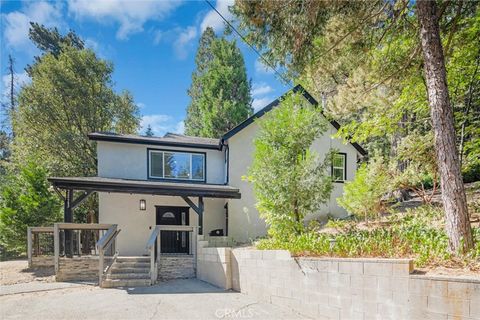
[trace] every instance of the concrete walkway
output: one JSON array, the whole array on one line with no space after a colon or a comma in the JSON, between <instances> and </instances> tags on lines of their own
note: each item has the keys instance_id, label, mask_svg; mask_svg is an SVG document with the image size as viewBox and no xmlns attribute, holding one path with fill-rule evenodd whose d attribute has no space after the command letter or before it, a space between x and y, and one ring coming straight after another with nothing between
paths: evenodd
<instances>
[{"instance_id":1,"label":"concrete walkway","mask_svg":"<svg viewBox=\"0 0 480 320\"><path fill-rule=\"evenodd\" d=\"M260 303L248 296L235 292L225 291L201 281L194 279L163 282L153 287L145 287L118 289L101 289L95 286L75 284L59 287L54 283L48 283L44 285L51 285L51 290L44 286L40 291L33 291L25 292L25 288L16 292L11 288L6 292L5 285L0 289L4 293L0 298L0 319L7 319L145 319L293 319L306 319L290 310L266 303Z\"/></svg>"}]
</instances>

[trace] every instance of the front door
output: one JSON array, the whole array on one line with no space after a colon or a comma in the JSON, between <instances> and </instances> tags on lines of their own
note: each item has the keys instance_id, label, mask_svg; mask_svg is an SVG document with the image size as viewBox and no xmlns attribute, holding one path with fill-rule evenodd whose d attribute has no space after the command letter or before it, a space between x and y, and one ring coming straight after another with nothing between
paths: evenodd
<instances>
[{"instance_id":1,"label":"front door","mask_svg":"<svg viewBox=\"0 0 480 320\"><path fill-rule=\"evenodd\" d=\"M185 231L161 231L161 253L182 253L189 254L189 232ZM189 207L156 206L156 225L189 225Z\"/></svg>"}]
</instances>

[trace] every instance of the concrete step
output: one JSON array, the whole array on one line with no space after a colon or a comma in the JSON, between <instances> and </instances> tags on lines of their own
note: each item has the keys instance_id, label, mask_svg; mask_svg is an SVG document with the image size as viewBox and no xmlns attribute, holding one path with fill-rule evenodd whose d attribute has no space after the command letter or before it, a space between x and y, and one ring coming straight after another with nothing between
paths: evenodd
<instances>
[{"instance_id":1,"label":"concrete step","mask_svg":"<svg viewBox=\"0 0 480 320\"><path fill-rule=\"evenodd\" d=\"M115 273L107 274L107 279L117 279L121 280L138 279L144 279L149 280L150 278L150 276L148 272L146 273Z\"/></svg>"},{"instance_id":2,"label":"concrete step","mask_svg":"<svg viewBox=\"0 0 480 320\"><path fill-rule=\"evenodd\" d=\"M137 262L146 263L150 262L150 257L136 256L119 256L121 257L117 257L116 262L124 263L133 262Z\"/></svg>"},{"instance_id":3,"label":"concrete step","mask_svg":"<svg viewBox=\"0 0 480 320\"><path fill-rule=\"evenodd\" d=\"M150 279L130 279L126 280L120 279L107 279L103 281L102 286L104 288L125 287L135 287L146 286L150 286Z\"/></svg>"},{"instance_id":4,"label":"concrete step","mask_svg":"<svg viewBox=\"0 0 480 320\"><path fill-rule=\"evenodd\" d=\"M148 262L120 262L116 261L112 266L112 268L116 269L125 268L150 268L150 263Z\"/></svg>"},{"instance_id":5,"label":"concrete step","mask_svg":"<svg viewBox=\"0 0 480 320\"><path fill-rule=\"evenodd\" d=\"M110 268L110 273L114 274L131 273L149 273L150 269L148 266L148 268L138 267L126 267L122 266L120 267L116 267L115 265Z\"/></svg>"}]
</instances>

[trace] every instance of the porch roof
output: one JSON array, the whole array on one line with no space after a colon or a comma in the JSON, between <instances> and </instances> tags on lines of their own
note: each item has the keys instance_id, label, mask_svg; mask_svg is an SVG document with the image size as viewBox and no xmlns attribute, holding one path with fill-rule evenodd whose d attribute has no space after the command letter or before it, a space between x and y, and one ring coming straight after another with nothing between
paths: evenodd
<instances>
[{"instance_id":1,"label":"porch roof","mask_svg":"<svg viewBox=\"0 0 480 320\"><path fill-rule=\"evenodd\" d=\"M51 177L47 179L55 188L103 192L122 193L141 194L164 195L170 196L223 198L241 199L241 194L238 189L227 185L196 183L184 183L144 180L137 180L99 177Z\"/></svg>"}]
</instances>

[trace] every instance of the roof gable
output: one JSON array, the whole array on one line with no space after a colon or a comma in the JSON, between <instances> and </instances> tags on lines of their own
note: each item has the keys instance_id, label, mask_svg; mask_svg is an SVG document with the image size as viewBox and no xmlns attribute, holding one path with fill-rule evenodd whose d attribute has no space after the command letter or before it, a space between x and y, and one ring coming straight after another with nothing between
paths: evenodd
<instances>
[{"instance_id":1,"label":"roof gable","mask_svg":"<svg viewBox=\"0 0 480 320\"><path fill-rule=\"evenodd\" d=\"M278 98L251 116L229 131L222 136L222 140L228 140L236 134L254 122L256 119L261 117L275 107L279 105L282 100L288 95L292 93L298 93L302 94L307 101L314 106L318 106L318 102L300 85L296 85L295 87ZM353 142L354 143L349 142L357 151L357 152L363 156L364 156L368 153L357 143ZM341 127L339 123L334 120L329 120L330 124L337 130ZM324 116L323 110L321 111Z\"/></svg>"}]
</instances>

